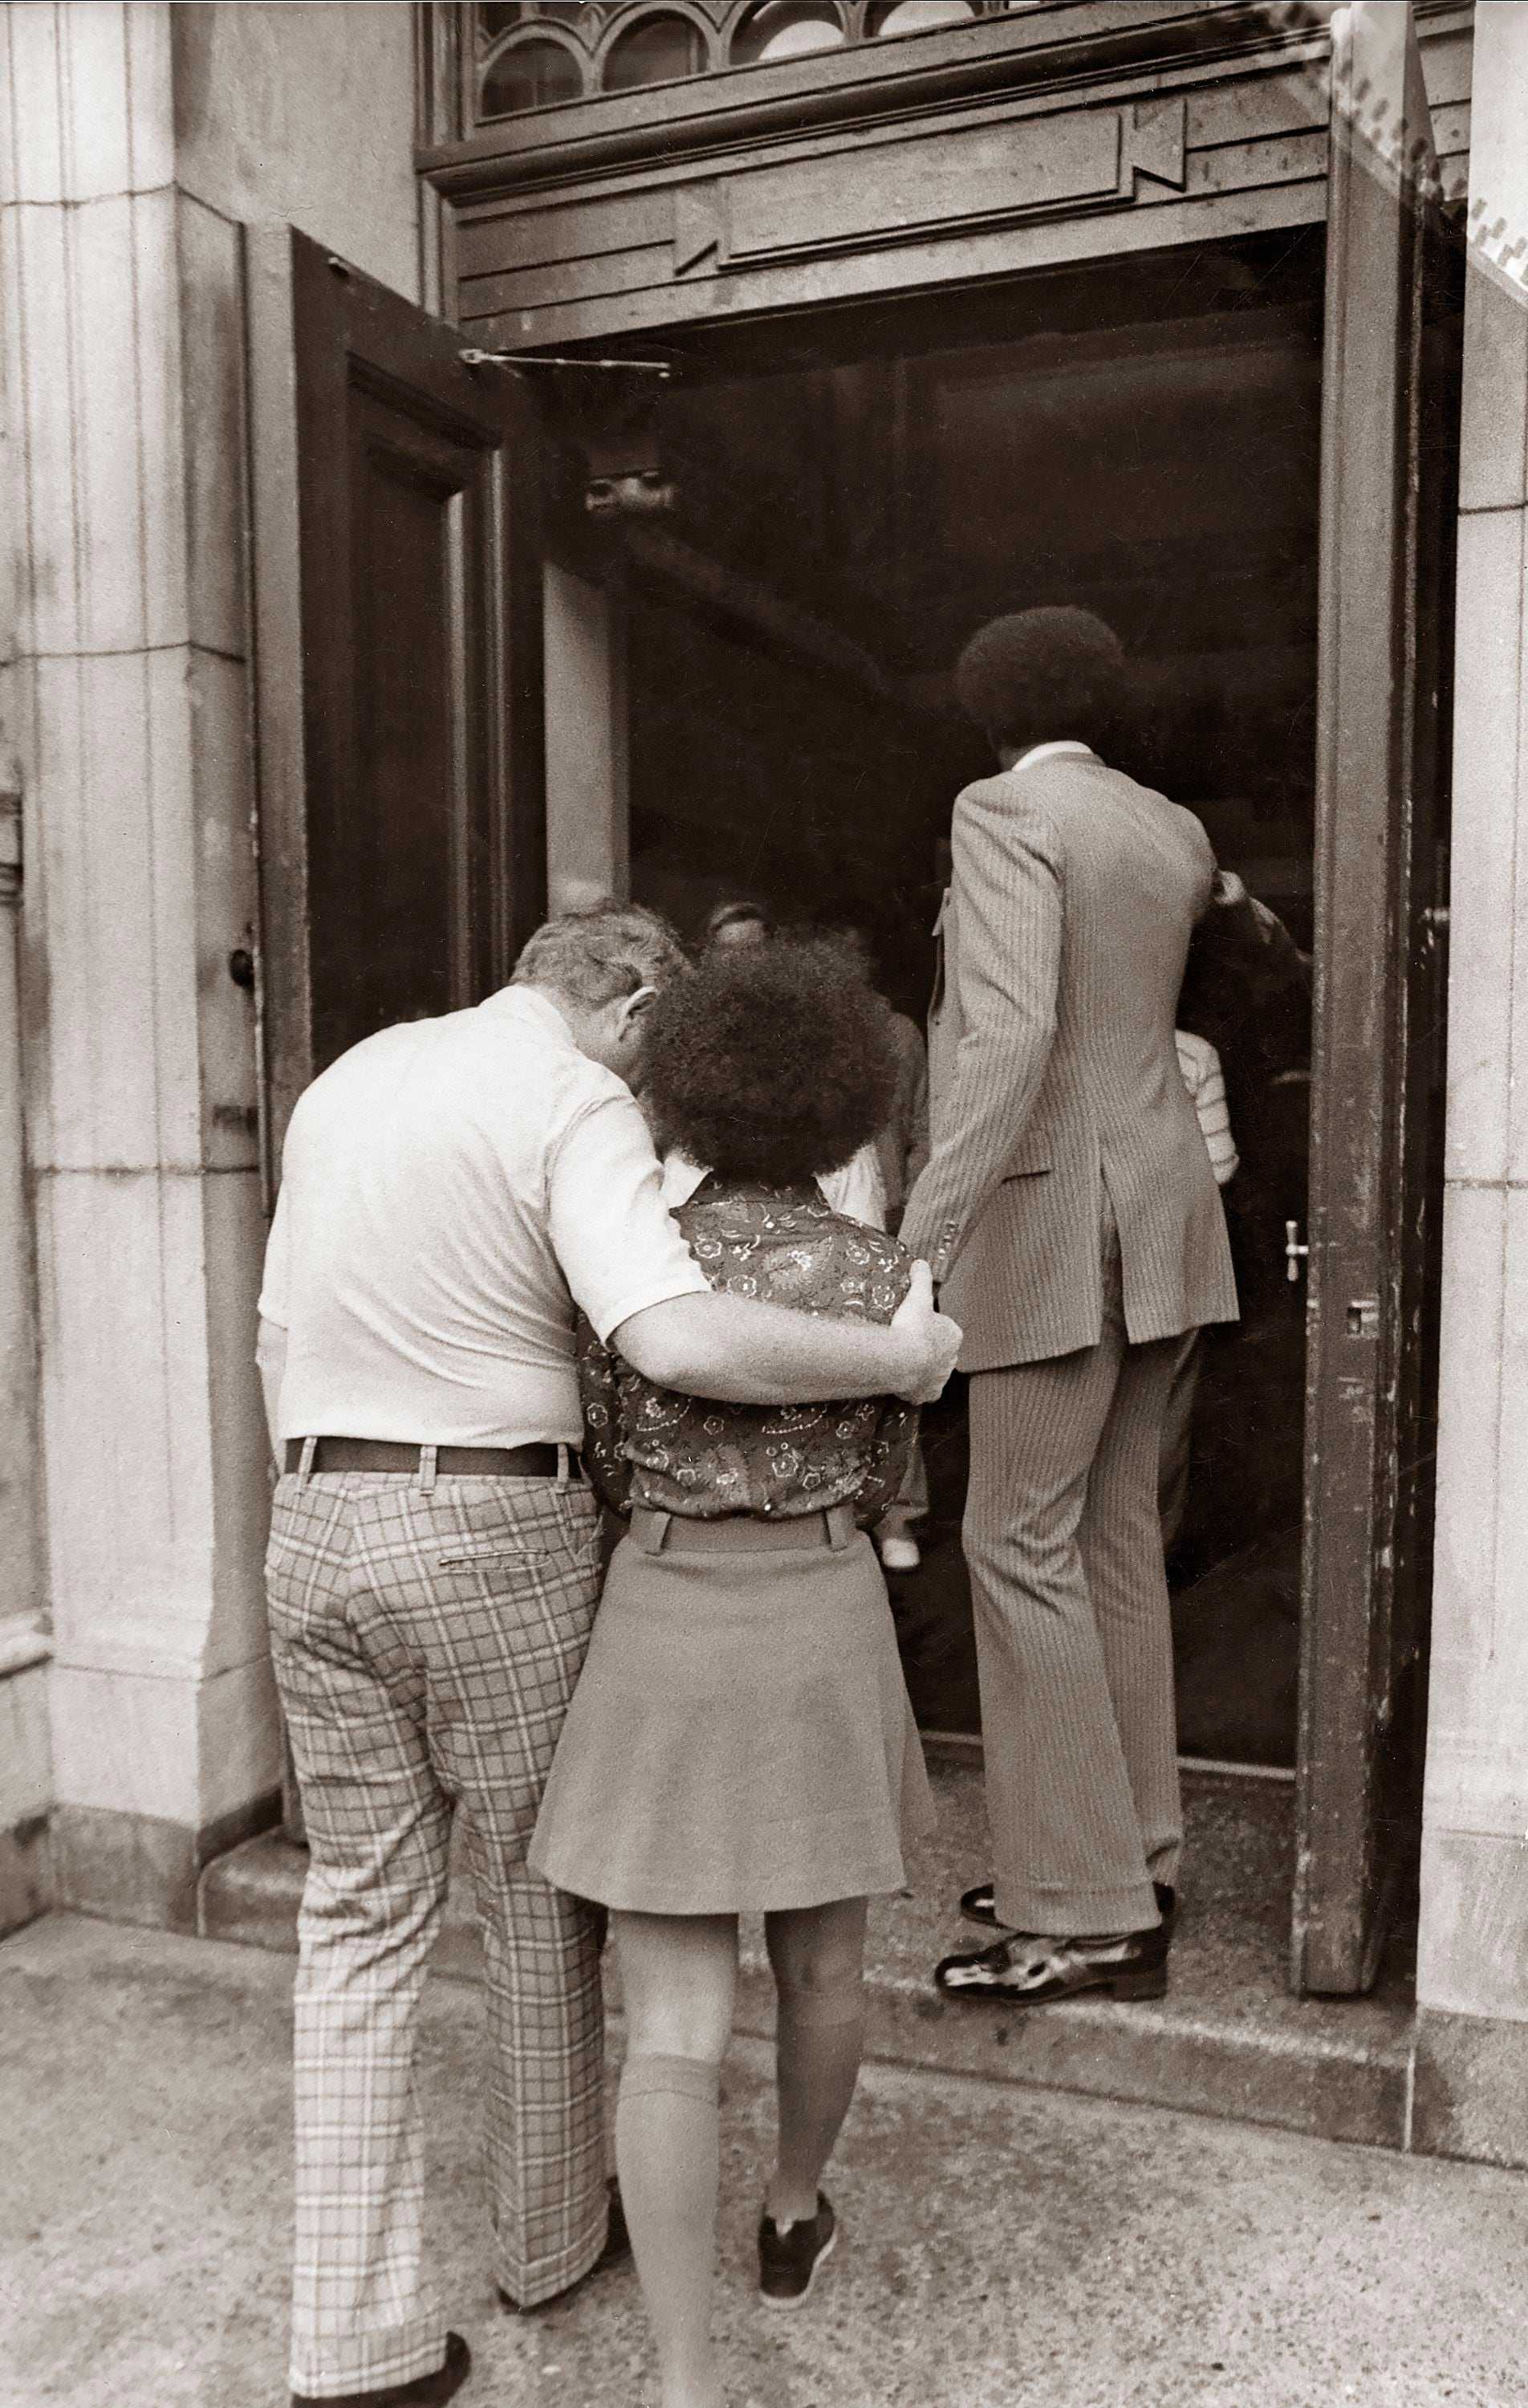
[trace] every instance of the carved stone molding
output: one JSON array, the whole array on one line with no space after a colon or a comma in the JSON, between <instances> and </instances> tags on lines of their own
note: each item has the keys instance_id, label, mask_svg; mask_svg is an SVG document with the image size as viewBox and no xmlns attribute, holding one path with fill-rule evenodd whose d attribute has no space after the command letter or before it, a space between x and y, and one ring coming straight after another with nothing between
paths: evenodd
<instances>
[{"instance_id":1,"label":"carved stone molding","mask_svg":"<svg viewBox=\"0 0 1528 2408\"><path fill-rule=\"evenodd\" d=\"M711 271L725 265L729 254L725 186L717 179L678 187L675 190L672 273L678 279L704 268Z\"/></svg>"},{"instance_id":2,"label":"carved stone molding","mask_svg":"<svg viewBox=\"0 0 1528 2408\"><path fill-rule=\"evenodd\" d=\"M1136 101L1121 117L1121 173L1130 175L1133 190L1142 178L1182 191L1185 180L1186 104L1181 93L1152 102Z\"/></svg>"}]
</instances>

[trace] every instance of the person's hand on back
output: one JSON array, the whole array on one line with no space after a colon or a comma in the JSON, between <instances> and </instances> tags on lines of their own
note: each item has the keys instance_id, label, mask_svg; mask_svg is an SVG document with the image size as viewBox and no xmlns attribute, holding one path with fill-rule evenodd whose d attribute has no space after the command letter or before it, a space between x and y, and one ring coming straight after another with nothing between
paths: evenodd
<instances>
[{"instance_id":1,"label":"person's hand on back","mask_svg":"<svg viewBox=\"0 0 1528 2408\"><path fill-rule=\"evenodd\" d=\"M906 1337L915 1351L909 1378L894 1391L909 1403L924 1405L937 1401L955 1366L964 1336L961 1326L935 1308L931 1269L926 1260L914 1259L907 1294L893 1319L891 1328Z\"/></svg>"}]
</instances>

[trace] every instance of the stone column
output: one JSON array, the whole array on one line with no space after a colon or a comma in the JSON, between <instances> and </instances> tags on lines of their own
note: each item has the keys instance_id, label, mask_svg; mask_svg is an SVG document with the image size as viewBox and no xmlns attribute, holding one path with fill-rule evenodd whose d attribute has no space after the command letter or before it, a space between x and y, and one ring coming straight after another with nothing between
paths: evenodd
<instances>
[{"instance_id":1,"label":"stone column","mask_svg":"<svg viewBox=\"0 0 1528 2408\"><path fill-rule=\"evenodd\" d=\"M252 941L236 228L177 186L169 7L89 3L4 11L11 142L4 224L5 349L19 459L21 605L2 707L23 771L28 874L21 962L28 1136L37 1247L44 1486L53 1627L54 1868L59 1899L127 1919L191 1925L200 1862L275 1812L278 1763L259 1573L267 1473L250 1339L262 1233L250 1004L228 974L230 952Z\"/></svg>"},{"instance_id":2,"label":"stone column","mask_svg":"<svg viewBox=\"0 0 1528 2408\"><path fill-rule=\"evenodd\" d=\"M1419 1982L1421 2007L1414 2137L1419 2147L1528 2164L1528 7L1491 5L1476 8L1458 597L1449 1102L1437 1533Z\"/></svg>"}]
</instances>

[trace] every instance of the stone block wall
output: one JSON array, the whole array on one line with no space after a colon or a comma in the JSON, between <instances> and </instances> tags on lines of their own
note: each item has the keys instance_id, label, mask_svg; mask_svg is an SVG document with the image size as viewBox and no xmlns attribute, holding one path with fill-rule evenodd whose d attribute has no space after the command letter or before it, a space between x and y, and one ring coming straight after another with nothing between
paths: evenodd
<instances>
[{"instance_id":1,"label":"stone block wall","mask_svg":"<svg viewBox=\"0 0 1528 2408\"><path fill-rule=\"evenodd\" d=\"M27 1796L0 1801L30 1831L49 1810L51 1882L58 1901L126 1919L190 1926L201 1863L276 1813L280 1758L260 1584L268 1462L250 1346L264 1232L253 1008L228 964L256 935L242 294L243 222L286 215L407 291L419 289L420 251L412 162L412 11L393 7L220 8L84 2L5 10L3 281L17 601L0 705L23 797L26 874L20 963L28 1180L36 1236L43 1505L52 1642L50 1777L41 1771L40 1680L26 1692Z\"/></svg>"},{"instance_id":2,"label":"stone block wall","mask_svg":"<svg viewBox=\"0 0 1528 2408\"><path fill-rule=\"evenodd\" d=\"M1436 1562L1422 1873L1417 2110L1432 2146L1528 2163L1528 1555L1522 1537L1528 1519L1528 7L1492 5L1475 11L1457 636L1447 1182Z\"/></svg>"}]
</instances>

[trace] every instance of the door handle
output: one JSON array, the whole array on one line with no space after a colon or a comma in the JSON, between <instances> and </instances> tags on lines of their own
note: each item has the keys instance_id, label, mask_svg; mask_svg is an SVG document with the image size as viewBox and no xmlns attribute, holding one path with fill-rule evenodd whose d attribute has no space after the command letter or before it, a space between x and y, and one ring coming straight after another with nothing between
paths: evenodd
<instances>
[{"instance_id":1,"label":"door handle","mask_svg":"<svg viewBox=\"0 0 1528 2408\"><path fill-rule=\"evenodd\" d=\"M1285 1219L1285 1240L1286 1276L1290 1283L1297 1283L1301 1275L1301 1261L1309 1254L1309 1244L1299 1242L1299 1222L1293 1219Z\"/></svg>"}]
</instances>

